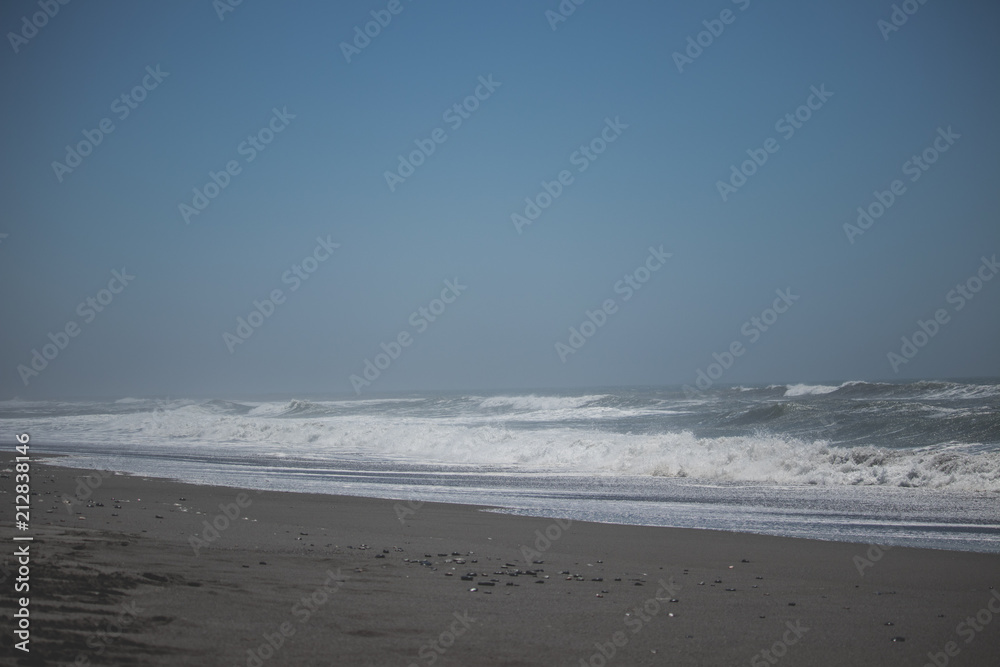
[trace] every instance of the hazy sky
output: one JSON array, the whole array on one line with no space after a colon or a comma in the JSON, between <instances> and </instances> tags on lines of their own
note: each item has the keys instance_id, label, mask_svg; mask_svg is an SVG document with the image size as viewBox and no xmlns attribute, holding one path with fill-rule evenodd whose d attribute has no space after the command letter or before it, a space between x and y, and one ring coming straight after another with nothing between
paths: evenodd
<instances>
[{"instance_id":1,"label":"hazy sky","mask_svg":"<svg viewBox=\"0 0 1000 667\"><path fill-rule=\"evenodd\" d=\"M988 261L1000 251L997 211L1000 5L977 0L904 2L894 18L892 2L589 0L583 3L544 1L417 0L348 2L147 2L57 3L11 0L0 8L2 104L0 397L351 393L379 391L691 384L720 356L716 382L735 383L1000 376L1000 281ZM859 206L883 215L856 229Z\"/></svg>"}]
</instances>

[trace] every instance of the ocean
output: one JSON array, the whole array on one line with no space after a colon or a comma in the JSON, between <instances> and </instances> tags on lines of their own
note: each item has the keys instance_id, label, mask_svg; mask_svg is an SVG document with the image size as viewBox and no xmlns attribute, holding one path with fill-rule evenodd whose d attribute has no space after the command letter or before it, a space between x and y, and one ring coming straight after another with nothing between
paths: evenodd
<instances>
[{"instance_id":1,"label":"ocean","mask_svg":"<svg viewBox=\"0 0 1000 667\"><path fill-rule=\"evenodd\" d=\"M112 470L195 483L398 499L401 520L423 500L488 505L504 512L614 523L699 528L868 543L1000 553L1000 382L928 382L714 387L702 393L675 388L597 388L586 391L419 393L366 398L269 397L252 400L152 398L99 401L0 401L0 416L6 434L29 432L34 458L45 452L65 455L62 465Z\"/></svg>"}]
</instances>

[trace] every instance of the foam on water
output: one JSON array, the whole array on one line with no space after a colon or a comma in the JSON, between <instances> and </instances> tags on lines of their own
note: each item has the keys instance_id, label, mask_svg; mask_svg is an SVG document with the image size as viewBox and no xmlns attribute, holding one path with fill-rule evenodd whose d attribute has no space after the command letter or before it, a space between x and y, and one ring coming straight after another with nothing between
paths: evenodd
<instances>
[{"instance_id":1,"label":"foam on water","mask_svg":"<svg viewBox=\"0 0 1000 667\"><path fill-rule=\"evenodd\" d=\"M199 452L222 456L269 456L277 453L303 460L360 458L526 470L538 472L564 471L602 475L635 475L685 477L716 481L837 486L868 485L939 488L975 491L1000 491L1000 451L982 451L975 443L910 449L895 449L873 446L841 446L822 440L759 432L742 435L715 437L698 436L687 430L650 433L632 433L566 426L525 428L498 420L367 415L329 416L325 407L303 401L260 405L241 415L235 404L185 405L173 409L110 415L93 414L42 419L32 430L63 442L101 444L110 442L186 454ZM781 405L755 408L755 420L765 423L780 414ZM324 416L309 416L318 409Z\"/></svg>"},{"instance_id":2,"label":"foam on water","mask_svg":"<svg viewBox=\"0 0 1000 667\"><path fill-rule=\"evenodd\" d=\"M802 384L789 385L784 395L787 397L791 397L809 395L820 395L835 392L843 386L808 385Z\"/></svg>"},{"instance_id":3,"label":"foam on water","mask_svg":"<svg viewBox=\"0 0 1000 667\"><path fill-rule=\"evenodd\" d=\"M604 395L593 395L573 397L569 396L538 396L533 394L522 396L499 396L484 398L479 403L480 407L485 409L508 408L521 411L552 410L580 408L608 397Z\"/></svg>"},{"instance_id":4,"label":"foam on water","mask_svg":"<svg viewBox=\"0 0 1000 667\"><path fill-rule=\"evenodd\" d=\"M497 505L536 513L615 522L704 527L834 539L895 540L906 544L1000 551L1000 383L915 382L897 384L858 382L720 387L689 396L679 388L597 389L587 392L503 394L422 394L398 397L285 398L278 400L126 398L115 401L0 401L0 419L8 433L30 431L33 450L66 453L68 465L92 466L202 483Z\"/></svg>"}]
</instances>

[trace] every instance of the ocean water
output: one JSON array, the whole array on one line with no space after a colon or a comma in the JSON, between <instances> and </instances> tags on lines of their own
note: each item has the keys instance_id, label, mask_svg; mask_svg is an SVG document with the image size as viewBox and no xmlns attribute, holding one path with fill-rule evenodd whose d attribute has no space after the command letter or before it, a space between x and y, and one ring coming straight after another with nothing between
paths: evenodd
<instances>
[{"instance_id":1,"label":"ocean water","mask_svg":"<svg viewBox=\"0 0 1000 667\"><path fill-rule=\"evenodd\" d=\"M5 440L22 431L31 434L33 451L68 454L63 463L188 481L256 488L490 505L508 512L618 523L704 528L882 544L1000 552L1000 381L974 383L936 382L718 387L697 394L674 388L596 389L576 392L432 393L338 399L271 397L267 400L122 399L114 401L0 401Z\"/></svg>"}]
</instances>

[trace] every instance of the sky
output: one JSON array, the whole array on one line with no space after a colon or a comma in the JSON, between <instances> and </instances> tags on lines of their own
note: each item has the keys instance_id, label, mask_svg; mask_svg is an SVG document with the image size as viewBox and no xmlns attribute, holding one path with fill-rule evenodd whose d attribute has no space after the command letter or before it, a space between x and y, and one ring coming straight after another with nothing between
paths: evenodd
<instances>
[{"instance_id":1,"label":"sky","mask_svg":"<svg viewBox=\"0 0 1000 667\"><path fill-rule=\"evenodd\" d=\"M916 2L711 0L705 2L404 0L265 2L71 2L11 0L0 7L3 147L0 170L0 398L374 394L401 391L819 382L1000 377L1000 300L997 180L1000 5L974 0Z\"/></svg>"}]
</instances>

